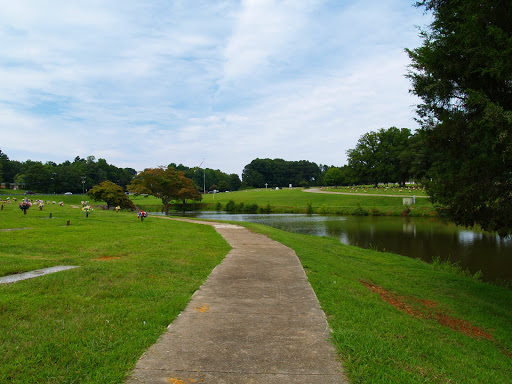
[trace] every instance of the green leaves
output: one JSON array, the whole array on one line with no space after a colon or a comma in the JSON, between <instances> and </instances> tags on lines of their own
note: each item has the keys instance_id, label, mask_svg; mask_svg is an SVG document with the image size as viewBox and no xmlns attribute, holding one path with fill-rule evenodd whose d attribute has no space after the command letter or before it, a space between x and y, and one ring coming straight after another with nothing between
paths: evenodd
<instances>
[{"instance_id":1,"label":"green leaves","mask_svg":"<svg viewBox=\"0 0 512 384\"><path fill-rule=\"evenodd\" d=\"M128 187L129 190L136 194L149 194L161 199L166 211L167 214L169 210L169 201L176 200L185 203L187 199L201 201L202 197L193 181L185 176L184 172L175 170L171 167L165 168L147 168L136 177Z\"/></svg>"},{"instance_id":2,"label":"green leaves","mask_svg":"<svg viewBox=\"0 0 512 384\"><path fill-rule=\"evenodd\" d=\"M423 103L418 106L418 114L424 130L428 132L425 144L433 159L430 173L433 179L429 186L429 193L445 215L456 223L468 226L478 224L487 230L496 231L503 235L512 234L512 72L512 3L502 0L471 0L452 2L433 0L416 3L433 13L434 19L428 30L422 32L423 46L407 51L412 61L408 75L412 83L411 92L421 98Z\"/></svg>"},{"instance_id":3,"label":"green leaves","mask_svg":"<svg viewBox=\"0 0 512 384\"><path fill-rule=\"evenodd\" d=\"M105 201L108 207L113 206L118 206L122 208L135 209L135 207L132 201L126 195L123 189L119 186L109 181L104 181L87 192L87 195L96 201Z\"/></svg>"}]
</instances>

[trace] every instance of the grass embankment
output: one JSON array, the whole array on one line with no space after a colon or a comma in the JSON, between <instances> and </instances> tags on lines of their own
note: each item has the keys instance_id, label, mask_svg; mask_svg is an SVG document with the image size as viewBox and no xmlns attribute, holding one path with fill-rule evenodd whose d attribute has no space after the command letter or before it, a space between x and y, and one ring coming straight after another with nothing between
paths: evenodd
<instances>
[{"instance_id":1,"label":"grass embankment","mask_svg":"<svg viewBox=\"0 0 512 384\"><path fill-rule=\"evenodd\" d=\"M245 224L296 250L333 331L333 339L352 383L510 383L512 370L512 291L476 281L459 273L448 265L433 265L394 254L377 252L344 245L333 239L294 234L254 224Z\"/></svg>"},{"instance_id":2,"label":"grass embankment","mask_svg":"<svg viewBox=\"0 0 512 384\"><path fill-rule=\"evenodd\" d=\"M248 190L226 193L208 194L203 196L202 204L196 208L207 210L211 210L254 213L311 213L349 215L373 215L378 216L382 215L397 216L406 214L412 216L435 216L433 207L427 198L418 198L413 206L409 208L404 207L402 197L394 197L374 195L365 196L344 194L312 193L306 192L300 189L269 190ZM143 209L150 211L161 211L162 207L161 201L153 197L131 196L134 203ZM403 197L412 196L404 193Z\"/></svg>"},{"instance_id":3,"label":"grass embankment","mask_svg":"<svg viewBox=\"0 0 512 384\"><path fill-rule=\"evenodd\" d=\"M149 218L141 222L134 213L94 210L87 219L80 209L71 208L70 204L80 204L81 196L66 196L59 199L65 202L63 207L51 204L41 211L33 205L25 216L16 204L5 205L0 214L0 229L32 228L12 231L0 231L0 276L58 265L76 265L80 268L9 284L0 284L0 383L122 383L141 355L160 335L186 305L192 294L229 251L229 246L211 227ZM50 201L53 196L34 196Z\"/></svg>"},{"instance_id":4,"label":"grass embankment","mask_svg":"<svg viewBox=\"0 0 512 384\"><path fill-rule=\"evenodd\" d=\"M413 185L402 187L394 185L389 186L383 185L379 185L378 187L367 185L363 185L359 186L354 186L332 187L324 187L320 190L326 191L346 193L359 193L373 195L373 194L382 195L397 195L406 197L419 196L421 197L428 196L426 192L424 187L421 187Z\"/></svg>"}]
</instances>

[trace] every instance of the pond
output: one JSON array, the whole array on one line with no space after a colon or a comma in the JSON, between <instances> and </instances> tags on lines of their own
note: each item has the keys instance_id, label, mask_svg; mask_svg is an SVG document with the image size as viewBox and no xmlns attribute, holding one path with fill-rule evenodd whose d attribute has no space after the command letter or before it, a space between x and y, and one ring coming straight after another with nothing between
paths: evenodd
<instances>
[{"instance_id":1,"label":"pond","mask_svg":"<svg viewBox=\"0 0 512 384\"><path fill-rule=\"evenodd\" d=\"M331 216L296 214L233 214L214 212L189 212L184 216L216 220L244 221L267 225L291 232L336 238L345 244L391 252L429 262L438 257L442 260L448 260L473 273L482 272L484 281L512 283L512 238L502 239L498 236L487 232L469 230L431 218L372 216Z\"/></svg>"}]
</instances>

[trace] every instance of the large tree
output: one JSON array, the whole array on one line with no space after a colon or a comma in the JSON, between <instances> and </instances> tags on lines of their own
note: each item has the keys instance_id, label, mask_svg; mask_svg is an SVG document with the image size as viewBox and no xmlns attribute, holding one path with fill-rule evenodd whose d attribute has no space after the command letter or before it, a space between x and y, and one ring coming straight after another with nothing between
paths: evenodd
<instances>
[{"instance_id":1,"label":"large tree","mask_svg":"<svg viewBox=\"0 0 512 384\"><path fill-rule=\"evenodd\" d=\"M427 0L416 3L433 14L433 21L427 30L422 31L423 46L407 51L412 61L408 76L412 82L412 93L420 97L423 103L418 106L419 119L426 134L426 144L431 157L432 165L429 176L433 179L427 187L432 199L446 216L458 224L471 227L478 223L484 229L496 231L501 235L512 234L512 21L512 2L508 0L461 0L457 1L435 0Z\"/></svg>"},{"instance_id":2,"label":"large tree","mask_svg":"<svg viewBox=\"0 0 512 384\"><path fill-rule=\"evenodd\" d=\"M202 197L193 181L185 176L183 171L177 171L171 166L166 168L147 168L136 176L127 188L136 194L149 194L161 199L164 207L166 215L169 213L169 206L171 201L181 201L184 205L187 200L201 201Z\"/></svg>"},{"instance_id":3,"label":"large tree","mask_svg":"<svg viewBox=\"0 0 512 384\"><path fill-rule=\"evenodd\" d=\"M348 165L352 174L354 179L361 183L371 183L376 185L380 182L390 182L404 184L409 178L410 163L405 155L409 150L409 139L411 135L410 129L391 127L387 129L381 129L376 132L372 131L367 133L360 137L355 148L347 151Z\"/></svg>"},{"instance_id":4,"label":"large tree","mask_svg":"<svg viewBox=\"0 0 512 384\"><path fill-rule=\"evenodd\" d=\"M348 177L347 173L348 167L344 166L343 168L333 167L330 168L325 172L324 179L325 184L329 186L340 186L348 183Z\"/></svg>"},{"instance_id":5,"label":"large tree","mask_svg":"<svg viewBox=\"0 0 512 384\"><path fill-rule=\"evenodd\" d=\"M108 210L112 206L118 206L121 208L125 208L133 210L137 208L135 206L133 203L125 193L122 187L119 186L112 182L107 180L95 186L87 192L87 195L96 201L106 201Z\"/></svg>"}]
</instances>

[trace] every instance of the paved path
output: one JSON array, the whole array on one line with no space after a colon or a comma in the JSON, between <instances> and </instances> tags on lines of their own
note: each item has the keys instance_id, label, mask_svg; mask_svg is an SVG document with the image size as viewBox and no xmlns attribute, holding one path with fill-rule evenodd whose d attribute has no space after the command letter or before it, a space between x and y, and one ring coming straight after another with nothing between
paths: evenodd
<instances>
[{"instance_id":1,"label":"paved path","mask_svg":"<svg viewBox=\"0 0 512 384\"><path fill-rule=\"evenodd\" d=\"M414 196L405 195L382 194L366 193L339 192L322 190L321 190L317 188L312 188L308 189L303 189L303 192L318 193L333 194L348 195L361 196L390 197L401 197L403 198L412 197ZM417 198L429 198L429 196L415 196Z\"/></svg>"},{"instance_id":2,"label":"paved path","mask_svg":"<svg viewBox=\"0 0 512 384\"><path fill-rule=\"evenodd\" d=\"M329 329L323 312L294 251L289 248L262 235L256 234L240 226L216 223L206 223L214 226L233 248L222 263L214 269L204 284L193 296L187 307L153 346L141 357L127 383L170 383L174 384L197 383L304 383L313 384L346 383L334 347L329 341Z\"/></svg>"}]
</instances>

